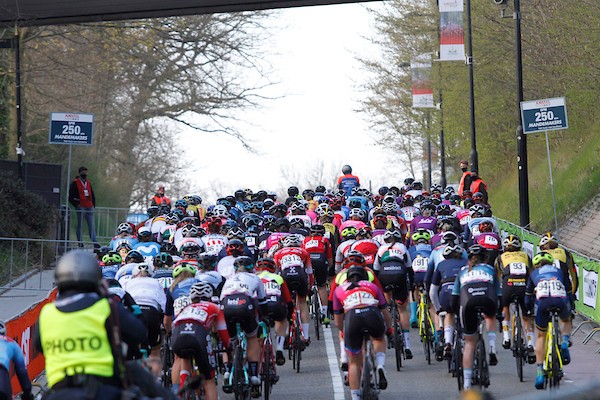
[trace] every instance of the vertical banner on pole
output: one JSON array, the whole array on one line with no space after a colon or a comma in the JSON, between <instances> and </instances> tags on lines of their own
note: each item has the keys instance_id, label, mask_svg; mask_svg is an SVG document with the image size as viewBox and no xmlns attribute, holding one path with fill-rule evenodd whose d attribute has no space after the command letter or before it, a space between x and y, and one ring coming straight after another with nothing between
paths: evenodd
<instances>
[{"instance_id":1,"label":"vertical banner on pole","mask_svg":"<svg viewBox=\"0 0 600 400\"><path fill-rule=\"evenodd\" d=\"M465 61L464 35L463 14L463 0L439 0L440 22L440 60L445 61L454 61L458 60Z\"/></svg>"},{"instance_id":2,"label":"vertical banner on pole","mask_svg":"<svg viewBox=\"0 0 600 400\"><path fill-rule=\"evenodd\" d=\"M412 83L413 108L433 108L434 106L432 83L432 68L431 55L427 53L416 57L411 61Z\"/></svg>"}]
</instances>

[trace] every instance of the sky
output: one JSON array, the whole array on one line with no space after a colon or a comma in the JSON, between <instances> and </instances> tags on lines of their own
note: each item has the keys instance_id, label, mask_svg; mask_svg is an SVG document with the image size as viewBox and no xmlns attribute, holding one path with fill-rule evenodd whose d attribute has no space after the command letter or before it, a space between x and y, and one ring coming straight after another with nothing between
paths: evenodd
<instances>
[{"instance_id":1,"label":"sky","mask_svg":"<svg viewBox=\"0 0 600 400\"><path fill-rule=\"evenodd\" d=\"M349 163L365 187L371 179L373 190L377 190L382 184L397 184L408 174L398 165L389 166L390 155L374 144L364 115L355 111L359 105L358 100L363 96L357 86L363 81L365 74L356 58L356 54L376 57L379 50L366 39L375 33L367 7L378 7L381 3L363 3L286 9L278 11L278 16L269 21L271 38L263 43L273 74L270 79L278 83L267 93L281 98L266 101L261 109L238 113L236 117L248 122L243 131L260 154L249 153L234 139L224 136L211 136L193 131L183 131L180 143L196 154L202 149L202 157L191 158L195 171L194 186L206 192L207 184L231 191L240 188L275 190L288 187L288 183L282 177L282 169L300 176L306 175L303 171L321 160L330 174L340 175L342 165ZM219 151L204 151L208 148ZM301 190L306 189L298 182Z\"/></svg>"}]
</instances>

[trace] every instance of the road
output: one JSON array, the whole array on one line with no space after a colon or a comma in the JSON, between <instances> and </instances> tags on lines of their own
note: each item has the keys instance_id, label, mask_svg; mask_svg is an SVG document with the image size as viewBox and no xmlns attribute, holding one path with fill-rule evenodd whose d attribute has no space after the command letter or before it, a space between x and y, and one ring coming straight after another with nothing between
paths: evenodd
<instances>
[{"instance_id":1,"label":"road","mask_svg":"<svg viewBox=\"0 0 600 400\"><path fill-rule=\"evenodd\" d=\"M325 330L320 341L315 340L311 325L312 343L303 354L300 373L293 372L290 360L277 370L282 377L273 390L272 399L350 399L349 389L341 384L340 373L336 362L330 367L329 357L335 349L336 361L339 356L339 345L335 328ZM389 400L402 398L409 399L445 400L458 398L456 379L447 373L446 361L439 363L432 359L432 365L427 365L422 346L418 338L418 331L411 329L411 341L414 358L410 360L404 360L401 371L396 371L393 351L387 350L386 365L389 387L379 395L381 400ZM491 367L491 384L487 391L497 399L506 399L517 395L539 392L533 387L536 373L535 365L525 365L524 370L524 382L519 382L514 359L511 352L502 348L500 343L501 335L497 337L499 365ZM580 341L586 336L580 332L574 337L574 343L571 349L573 362L565 368L565 377L560 388L567 388L600 377L599 365L600 355L593 352L598 348L598 342L593 341L583 346ZM228 399L229 395L221 395L221 399ZM323 336L333 338L333 340L324 340ZM332 371L336 378L332 379Z\"/></svg>"}]
</instances>

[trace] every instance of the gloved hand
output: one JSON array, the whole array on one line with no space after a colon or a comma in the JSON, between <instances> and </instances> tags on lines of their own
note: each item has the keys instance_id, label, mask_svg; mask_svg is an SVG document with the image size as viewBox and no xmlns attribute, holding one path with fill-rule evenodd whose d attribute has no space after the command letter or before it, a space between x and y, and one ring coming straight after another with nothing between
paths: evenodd
<instances>
[{"instance_id":1,"label":"gloved hand","mask_svg":"<svg viewBox=\"0 0 600 400\"><path fill-rule=\"evenodd\" d=\"M394 328L392 327L390 327L386 329L386 333L385 331L387 337L390 338L392 337L394 332Z\"/></svg>"}]
</instances>

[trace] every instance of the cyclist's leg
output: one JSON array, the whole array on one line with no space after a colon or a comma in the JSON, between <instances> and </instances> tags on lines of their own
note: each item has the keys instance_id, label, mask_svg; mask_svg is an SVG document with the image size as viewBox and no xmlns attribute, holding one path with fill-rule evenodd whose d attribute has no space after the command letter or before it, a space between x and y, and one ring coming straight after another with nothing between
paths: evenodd
<instances>
[{"instance_id":1,"label":"cyclist's leg","mask_svg":"<svg viewBox=\"0 0 600 400\"><path fill-rule=\"evenodd\" d=\"M569 341L572 328L572 322L570 306L568 302L565 303L559 316L562 322L561 326L562 338L562 342L560 346L561 356L564 366L570 363Z\"/></svg>"},{"instance_id":2,"label":"cyclist's leg","mask_svg":"<svg viewBox=\"0 0 600 400\"><path fill-rule=\"evenodd\" d=\"M471 386L471 382L473 370L473 365L474 357L478 335L477 336L478 326L477 310L475 306L479 304L477 299L469 299L460 309L461 313L460 317L462 325L465 344L462 356L464 383L464 388L468 390Z\"/></svg>"},{"instance_id":3,"label":"cyclist's leg","mask_svg":"<svg viewBox=\"0 0 600 400\"><path fill-rule=\"evenodd\" d=\"M544 389L544 376L543 365L547 349L546 346L546 336L549 319L549 315L543 300L538 304L537 313L535 316L535 323L537 330L537 335L535 348L537 371L535 386L538 389Z\"/></svg>"},{"instance_id":4,"label":"cyclist's leg","mask_svg":"<svg viewBox=\"0 0 600 400\"><path fill-rule=\"evenodd\" d=\"M344 328L345 350L348 354L348 381L352 397L353 400L359 398L360 378L360 370L362 362L363 324L363 319L361 318L361 314L356 314L354 310L349 310L344 317Z\"/></svg>"}]
</instances>

